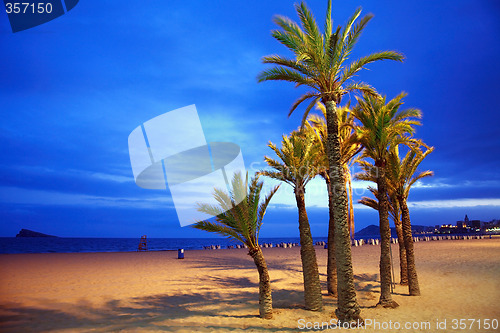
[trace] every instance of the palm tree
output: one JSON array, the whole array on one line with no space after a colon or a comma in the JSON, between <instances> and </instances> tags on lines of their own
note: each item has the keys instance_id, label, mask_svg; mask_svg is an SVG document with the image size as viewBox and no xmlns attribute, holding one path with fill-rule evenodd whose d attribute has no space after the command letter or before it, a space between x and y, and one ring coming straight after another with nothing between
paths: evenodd
<instances>
[{"instance_id":1,"label":"palm tree","mask_svg":"<svg viewBox=\"0 0 500 333\"><path fill-rule=\"evenodd\" d=\"M398 239L400 266L400 285L408 285L407 271L406 250L404 244L403 232L401 218L401 214L398 201L393 191L389 188L388 190L389 214L394 223ZM361 180L376 182L376 178L369 172L374 169L374 166L365 160L361 160L357 162L360 163L362 168L366 172L355 174L356 179ZM377 200L369 197L362 197L358 202L374 209L378 210L379 205ZM371 187L367 187L376 199L378 194L377 190Z\"/></svg>"},{"instance_id":2,"label":"palm tree","mask_svg":"<svg viewBox=\"0 0 500 333\"><path fill-rule=\"evenodd\" d=\"M350 65L346 63L361 33L373 16L368 14L355 23L361 12L361 8L357 9L343 29L340 25L334 32L332 28L331 9L331 0L328 0L324 33L321 32L312 14L304 2L295 6L300 20L300 25L283 16L275 16L274 21L282 30L272 30L272 36L294 53L293 59L277 55L265 56L262 62L277 65L260 73L258 77L259 82L271 80L282 80L309 87L312 91L305 93L292 105L289 115L306 100L312 100L304 112L303 123L312 107L320 100L326 106L328 136L327 145L330 179L330 190L334 195L333 205L335 236L335 251L337 271L338 308L336 314L339 320L351 322L361 320L360 311L355 292L347 212L347 194L345 188L345 179L341 159L338 116L336 110L344 95L352 91L360 91L374 94L374 89L366 84L352 81L353 77L368 64L383 59L402 61L404 55L391 51L377 52L354 61Z\"/></svg>"},{"instance_id":3,"label":"palm tree","mask_svg":"<svg viewBox=\"0 0 500 333\"><path fill-rule=\"evenodd\" d=\"M389 187L388 191L389 191L388 195L389 203L392 208L391 216L393 220L395 226L398 242L399 255L400 263L400 285L407 285L408 283L407 259L406 254L406 249L404 245L403 231L402 224L401 215L401 211L399 203L396 197L394 192Z\"/></svg>"},{"instance_id":4,"label":"palm tree","mask_svg":"<svg viewBox=\"0 0 500 333\"><path fill-rule=\"evenodd\" d=\"M275 152L279 159L279 161L266 156L265 160L272 170L268 170L260 171L259 174L287 183L293 187L299 215L299 227L301 250L300 248L303 272L305 304L306 309L314 311L322 311L323 307L317 260L305 205L305 187L309 181L317 175L321 170L317 167L319 157L319 146L313 137L304 135L304 133L294 131L289 136L283 135L281 149L270 142L268 146Z\"/></svg>"},{"instance_id":5,"label":"palm tree","mask_svg":"<svg viewBox=\"0 0 500 333\"><path fill-rule=\"evenodd\" d=\"M419 143L426 148L425 152L419 149L414 148L408 151L403 159L400 159L399 150L397 146L390 152L387 165L387 173L388 183L390 190L394 195L401 209L403 236L406 253L409 293L412 297L420 295L420 291L415 263L415 259L413 245L413 239L411 229L411 221L407 201L411 187L419 180L426 177L432 176L433 172L428 170L423 172L416 173L418 167L425 157L433 151L435 147L427 147L424 143Z\"/></svg>"},{"instance_id":6,"label":"palm tree","mask_svg":"<svg viewBox=\"0 0 500 333\"><path fill-rule=\"evenodd\" d=\"M356 128L359 142L364 146L362 158L371 158L374 162L377 183L379 222L380 226L381 244L380 274L381 278L381 293L379 304L384 307L398 307L397 303L392 300L391 289L391 278L390 243L391 233L388 217L389 211L388 192L386 174L387 161L390 149L400 144L411 146L417 144L417 140L410 138L414 131L414 125L420 125L419 121L412 118L421 118L421 112L416 109L399 110L406 93L401 93L386 104L386 97L376 97L366 94L361 98L357 98L358 104L351 112L362 125Z\"/></svg>"},{"instance_id":7,"label":"palm tree","mask_svg":"<svg viewBox=\"0 0 500 333\"><path fill-rule=\"evenodd\" d=\"M238 240L247 246L249 250L248 254L252 257L259 273L259 309L260 317L267 319L272 319L272 296L269 276L266 262L258 242L259 234L267 207L271 199L280 186L273 187L261 203L260 199L263 183L258 181L258 176L253 177L248 185L248 174L245 180L242 179L241 173L236 173L232 179L231 188L229 193L219 189L214 189L214 197L218 203L218 206L200 203L198 206L199 211L215 217L215 221L207 220L196 223L192 227L205 231L217 233L232 239Z\"/></svg>"},{"instance_id":8,"label":"palm tree","mask_svg":"<svg viewBox=\"0 0 500 333\"><path fill-rule=\"evenodd\" d=\"M330 190L330 179L328 169L328 158L326 153L327 137L326 114L326 109L322 103L318 102L317 107L321 112L323 117L316 115L309 115L306 122L306 128L314 134L317 138L321 148L321 163L324 167L324 171L319 174L326 182L329 201L329 220L327 272L327 290L329 295L337 297L337 279L334 234L335 230L334 225L334 217L333 206L334 198L333 194ZM350 113L349 105L337 109L339 120L339 134L341 148L342 162L344 169L344 173L347 180L346 185L346 189L349 203L348 210L348 221L350 236L354 237L354 217L352 199L352 186L350 168L350 163L352 163L354 156L361 151L361 146L356 141L353 125L354 118Z\"/></svg>"}]
</instances>

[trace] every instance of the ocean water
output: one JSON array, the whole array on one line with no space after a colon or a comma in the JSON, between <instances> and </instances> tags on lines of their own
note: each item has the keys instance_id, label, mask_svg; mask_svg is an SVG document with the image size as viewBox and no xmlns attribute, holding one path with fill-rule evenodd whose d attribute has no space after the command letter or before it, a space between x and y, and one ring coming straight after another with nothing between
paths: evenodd
<instances>
[{"instance_id":1,"label":"ocean water","mask_svg":"<svg viewBox=\"0 0 500 333\"><path fill-rule=\"evenodd\" d=\"M90 252L124 252L137 251L140 238L56 238L34 237L32 238L0 237L0 254L29 253L67 253ZM239 242L223 238L148 238L148 251L165 251L183 249L187 250L202 249L206 246L215 245L219 245L223 249L229 246L240 244ZM301 243L298 237L284 237L280 238L259 238L259 244L271 243L275 246L280 243ZM376 239L381 237L378 235L366 236L361 237L355 236L355 239ZM327 242L327 237L314 237L314 242Z\"/></svg>"},{"instance_id":2,"label":"ocean water","mask_svg":"<svg viewBox=\"0 0 500 333\"><path fill-rule=\"evenodd\" d=\"M140 239L141 238L36 238L0 237L0 253L4 254L23 253L65 253L88 252L122 252L137 251ZM206 246L215 245L219 245L223 248L228 248L226 246L240 244L238 242L222 238L198 238L194 239L180 238L148 238L148 251L158 251L177 250L181 248L187 250L198 249L202 249ZM282 242L291 243L299 243L299 238L260 238L259 243L268 243L277 244ZM313 241L326 241L326 238L319 237Z\"/></svg>"}]
</instances>

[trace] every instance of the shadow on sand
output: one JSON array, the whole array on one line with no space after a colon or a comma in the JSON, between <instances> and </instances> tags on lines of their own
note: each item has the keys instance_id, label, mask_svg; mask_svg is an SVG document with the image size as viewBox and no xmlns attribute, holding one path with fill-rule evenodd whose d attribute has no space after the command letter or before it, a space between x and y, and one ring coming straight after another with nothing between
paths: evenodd
<instances>
[{"instance_id":1,"label":"shadow on sand","mask_svg":"<svg viewBox=\"0 0 500 333\"><path fill-rule=\"evenodd\" d=\"M86 300L69 303L57 303L50 300L37 299L40 306L23 306L19 304L0 304L0 332L42 332L63 330L81 332L158 331L173 332L181 329L194 332L207 330L220 331L231 331L239 329L255 330L261 332L298 331L297 326L283 327L258 317L258 288L257 271L255 278L228 276L206 276L205 279L215 282L217 288L202 290L187 290L188 294L160 294L146 297L110 300L105 303L94 304ZM273 305L277 313L285 311L304 311L304 294L301 287L290 289L273 289ZM376 303L379 286L378 274L360 274L355 276L355 285L360 303ZM200 267L210 267L215 269L236 268L256 270L253 261L234 258L219 258L208 260L198 259ZM331 313L336 308L337 298L324 295L325 311ZM323 290L326 290L326 282L322 281ZM291 271L298 271L295 264ZM283 266L289 266L285 263L279 263ZM372 306L360 306L365 309ZM222 287L224 293L219 292ZM321 280L326 280L323 275Z\"/></svg>"},{"instance_id":2,"label":"shadow on sand","mask_svg":"<svg viewBox=\"0 0 500 333\"><path fill-rule=\"evenodd\" d=\"M66 330L80 332L118 332L123 330L134 331L159 331L172 332L182 329L194 332L210 329L217 331L230 331L243 328L266 332L282 331L283 327L272 327L272 321L265 320L258 317L258 290L254 292L241 292L227 293L211 292L193 293L182 295L160 295L122 300L111 300L102 305L96 306L85 300L70 304L52 303L48 300L39 300L43 306L37 307L29 307L16 304L0 304L0 332L43 332L61 330ZM303 299L303 293L292 290L278 290L273 293L273 298L281 301L275 301L275 309L299 307L296 302ZM256 284L245 279L237 280L230 278L224 281L218 277L218 282L232 288L237 284L241 283L247 286L256 286ZM203 322L199 321L199 317L205 317ZM295 327L285 328L294 331ZM249 325L248 318L252 319Z\"/></svg>"}]
</instances>

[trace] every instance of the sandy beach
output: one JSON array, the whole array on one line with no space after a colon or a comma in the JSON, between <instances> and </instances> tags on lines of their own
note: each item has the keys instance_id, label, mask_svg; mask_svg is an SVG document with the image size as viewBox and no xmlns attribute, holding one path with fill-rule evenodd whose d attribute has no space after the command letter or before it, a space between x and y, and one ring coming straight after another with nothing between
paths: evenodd
<instances>
[{"instance_id":1,"label":"sandy beach","mask_svg":"<svg viewBox=\"0 0 500 333\"><path fill-rule=\"evenodd\" d=\"M275 332L308 331L305 326L314 327L314 323L335 323L335 298L324 296L325 312L317 313L304 310L302 276L300 263L299 248L264 248L264 254L268 264L272 281L274 309L274 319L266 320L258 318L258 275L252 260L245 249L186 251L184 260L177 260L177 252L84 253L64 254L0 254L0 332L239 332ZM363 316L370 325L351 332L496 332L500 330L483 329L484 319L500 321L500 238L478 240L447 240L415 243L415 247L422 297L409 297L405 286L396 285L394 298L401 306L396 309L375 308L379 295L378 268L380 246L353 247L355 280ZM326 250L318 246L317 251L323 290L326 283ZM393 244L395 273L398 278L397 245ZM467 319L465 330L458 327L461 319ZM341 331L330 326L330 331Z\"/></svg>"}]
</instances>

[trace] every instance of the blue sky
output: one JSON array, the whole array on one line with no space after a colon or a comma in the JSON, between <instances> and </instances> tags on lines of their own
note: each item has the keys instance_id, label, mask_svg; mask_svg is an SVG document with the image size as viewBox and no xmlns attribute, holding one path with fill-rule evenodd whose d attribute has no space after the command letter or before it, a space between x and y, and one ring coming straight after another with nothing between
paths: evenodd
<instances>
[{"instance_id":1,"label":"blue sky","mask_svg":"<svg viewBox=\"0 0 500 333\"><path fill-rule=\"evenodd\" d=\"M267 141L279 142L282 134L295 129L300 123L302 108L287 119L290 104L305 90L283 82L256 83L256 76L263 68L259 58L271 54L287 54L287 50L270 36L273 15L278 13L297 20L292 1L220 1L208 4L204 1L98 1L82 0L72 11L49 23L18 33L12 34L5 12L0 14L0 107L2 118L0 125L0 236L13 236L22 228L69 237L138 237L146 233L149 237L208 237L204 232L180 227L169 192L140 189L134 182L128 153L127 138L131 131L142 123L168 111L195 103L208 141L228 141L240 144L247 169L264 168L263 156L270 153ZM454 222L468 214L471 219L489 220L500 217L500 114L497 100L500 72L500 6L495 0L431 1L333 1L333 24L343 24L358 6L375 15L362 36L352 59L379 50L392 49L405 53L405 63L383 62L371 65L358 76L390 99L403 90L409 93L404 106L420 108L424 113L423 124L415 135L436 148L422 165L422 170L431 168L436 174L414 188L409 196L413 224L431 225ZM261 236L298 236L297 214L290 188L284 184L268 212ZM319 179L308 186L306 198L314 237L327 235L327 215L323 184ZM377 222L377 213L356 205L356 230ZM327 1L307 1L322 26ZM356 183L356 199L363 195L364 184Z\"/></svg>"}]
</instances>

